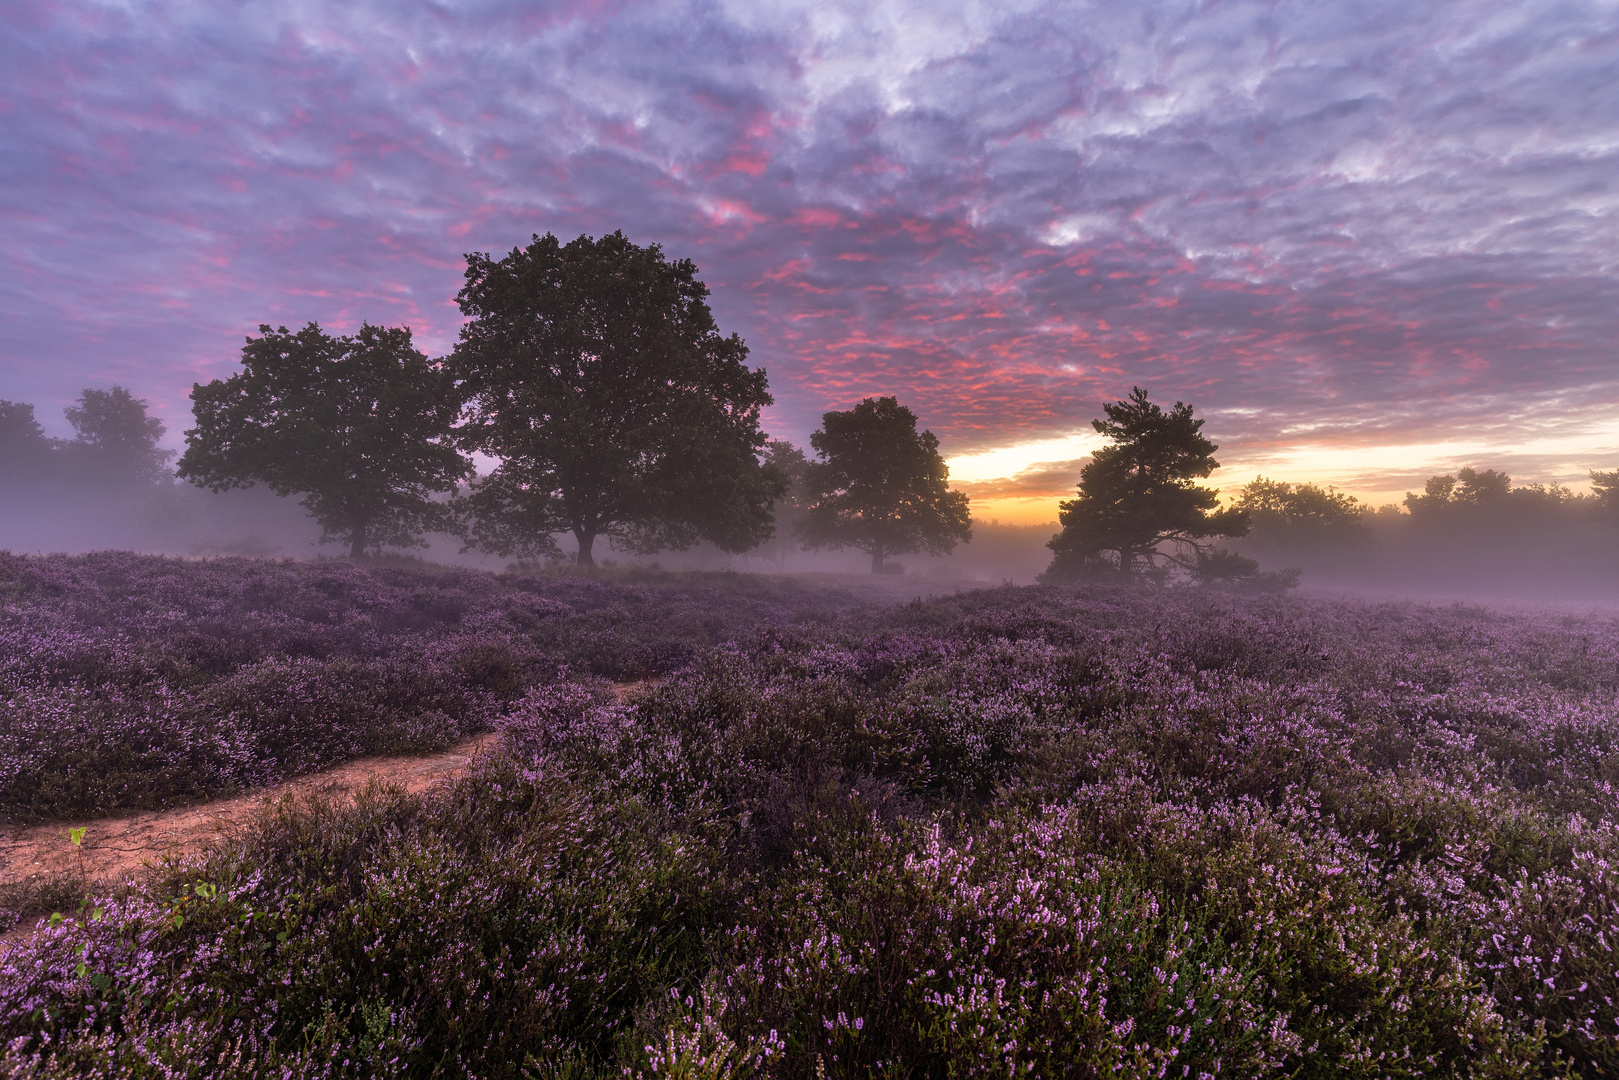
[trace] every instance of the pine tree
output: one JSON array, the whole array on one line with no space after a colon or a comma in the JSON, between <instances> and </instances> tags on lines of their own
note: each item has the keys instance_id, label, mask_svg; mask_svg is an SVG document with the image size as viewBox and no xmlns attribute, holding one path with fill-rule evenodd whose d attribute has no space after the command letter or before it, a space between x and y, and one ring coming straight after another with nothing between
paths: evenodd
<instances>
[{"instance_id":1,"label":"pine tree","mask_svg":"<svg viewBox=\"0 0 1619 1080\"><path fill-rule=\"evenodd\" d=\"M1059 581L1114 571L1127 579L1161 569L1161 563L1191 568L1209 538L1242 536L1248 529L1247 514L1237 509L1219 509L1216 491L1193 483L1219 467L1212 454L1219 448L1199 432L1204 421L1194 418L1192 406L1179 402L1167 413L1137 386L1127 400L1103 405L1106 419L1093 421L1093 428L1113 442L1095 452L1082 471L1077 498L1060 503L1061 532L1047 544L1056 554L1043 579Z\"/></svg>"}]
</instances>

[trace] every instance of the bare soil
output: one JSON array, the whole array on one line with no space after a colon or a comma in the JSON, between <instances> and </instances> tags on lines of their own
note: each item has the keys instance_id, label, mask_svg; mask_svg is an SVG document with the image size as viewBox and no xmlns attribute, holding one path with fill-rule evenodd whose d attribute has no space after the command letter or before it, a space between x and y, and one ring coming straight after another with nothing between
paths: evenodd
<instances>
[{"instance_id":1,"label":"bare soil","mask_svg":"<svg viewBox=\"0 0 1619 1080\"><path fill-rule=\"evenodd\" d=\"M476 755L489 747L498 735L487 732L431 756L364 758L243 796L167 811L148 812L120 818L55 823L21 828L0 825L0 886L22 886L52 878L72 877L105 887L131 881L163 857L197 854L245 825L265 804L290 793L319 793L329 797L359 790L374 780L397 785L415 794L435 783L458 775ZM37 920L29 918L0 938L0 956L7 952L10 943L31 935ZM84 827L83 843L76 848L70 841L71 829Z\"/></svg>"},{"instance_id":2,"label":"bare soil","mask_svg":"<svg viewBox=\"0 0 1619 1080\"><path fill-rule=\"evenodd\" d=\"M239 797L167 811L147 812L124 817L53 823L28 827L0 826L0 889L20 890L55 879L71 879L91 889L114 887L136 879L163 858L198 854L246 825L265 805L287 794L316 793L330 797L357 791L374 781L397 785L414 794L424 791L434 783L458 776L478 754L492 748L499 735L486 732L434 755L364 758ZM40 920L30 917L0 937L0 959L14 943L31 935ZM622 702L663 682L660 678L615 685L614 694ZM70 842L71 829L84 827L83 843L77 847Z\"/></svg>"}]
</instances>

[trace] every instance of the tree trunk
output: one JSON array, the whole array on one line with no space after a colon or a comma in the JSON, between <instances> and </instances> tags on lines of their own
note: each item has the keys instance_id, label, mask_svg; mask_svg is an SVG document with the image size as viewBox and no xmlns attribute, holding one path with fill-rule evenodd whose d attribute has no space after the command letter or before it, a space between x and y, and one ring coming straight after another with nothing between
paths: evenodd
<instances>
[{"instance_id":1,"label":"tree trunk","mask_svg":"<svg viewBox=\"0 0 1619 1080\"><path fill-rule=\"evenodd\" d=\"M880 546L876 546L872 552L872 566L871 573L876 574L882 573L884 565L884 549Z\"/></svg>"},{"instance_id":2,"label":"tree trunk","mask_svg":"<svg viewBox=\"0 0 1619 1080\"><path fill-rule=\"evenodd\" d=\"M574 530L578 548L576 559L577 565L586 566L595 566L593 555L593 545L595 537L594 533L578 529Z\"/></svg>"},{"instance_id":3,"label":"tree trunk","mask_svg":"<svg viewBox=\"0 0 1619 1080\"><path fill-rule=\"evenodd\" d=\"M350 558L356 559L362 557L364 553L367 529L367 524L365 518L356 516L351 527L351 541Z\"/></svg>"},{"instance_id":4,"label":"tree trunk","mask_svg":"<svg viewBox=\"0 0 1619 1080\"><path fill-rule=\"evenodd\" d=\"M1132 550L1128 548L1121 548L1119 551L1119 566L1121 577L1128 579L1133 575L1134 554Z\"/></svg>"}]
</instances>

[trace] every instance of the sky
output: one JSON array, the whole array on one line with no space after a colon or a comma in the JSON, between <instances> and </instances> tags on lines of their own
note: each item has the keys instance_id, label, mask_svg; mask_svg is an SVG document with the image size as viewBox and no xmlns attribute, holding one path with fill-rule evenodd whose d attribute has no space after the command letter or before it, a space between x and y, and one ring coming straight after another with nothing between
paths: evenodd
<instances>
[{"instance_id":1,"label":"sky","mask_svg":"<svg viewBox=\"0 0 1619 1080\"><path fill-rule=\"evenodd\" d=\"M979 517L1050 522L1097 438L1089 422L1138 384L1164 403L1190 401L1221 450L1213 482L1230 491L1257 476L1332 484L1377 504L1462 465L1506 469L1517 481L1576 482L1619 461L1619 9L1613 2L1165 2L963 3L629 2L39 3L10 5L0 35L0 398L31 402L51 434L70 435L61 411L83 388L120 384L147 400L180 446L193 382L229 376L256 326L407 324L430 355L449 352L463 320L455 303L467 251L504 253L547 231L565 239L614 231L697 262L721 330L741 334L772 383L768 430L803 445L824 411L892 393L934 432Z\"/></svg>"}]
</instances>

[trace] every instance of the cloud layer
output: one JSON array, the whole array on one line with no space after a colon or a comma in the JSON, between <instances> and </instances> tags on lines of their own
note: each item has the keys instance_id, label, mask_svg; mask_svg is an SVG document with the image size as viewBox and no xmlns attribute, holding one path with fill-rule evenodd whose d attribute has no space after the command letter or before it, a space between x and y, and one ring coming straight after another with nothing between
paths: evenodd
<instances>
[{"instance_id":1,"label":"cloud layer","mask_svg":"<svg viewBox=\"0 0 1619 1080\"><path fill-rule=\"evenodd\" d=\"M1518 456L1523 474L1619 465L1619 438L1598 427L1619 403L1619 9L1604 3L986 3L982 4L396 3L383 4L42 3L18 9L0 50L0 397L33 401L48 424L81 387L118 382L147 397L176 430L186 425L190 382L229 373L243 335L260 323L409 323L429 352L453 346L463 252L504 251L536 234L625 233L699 263L723 328L740 332L772 375L774 432L802 442L823 410L896 393L958 454L1074 433L1133 384L1195 403L1234 461L1284 463L1299 445L1370 486L1403 473L1353 464L1366 447L1561 441L1558 454ZM1026 469L1007 492L1072 483L1072 465Z\"/></svg>"}]
</instances>

